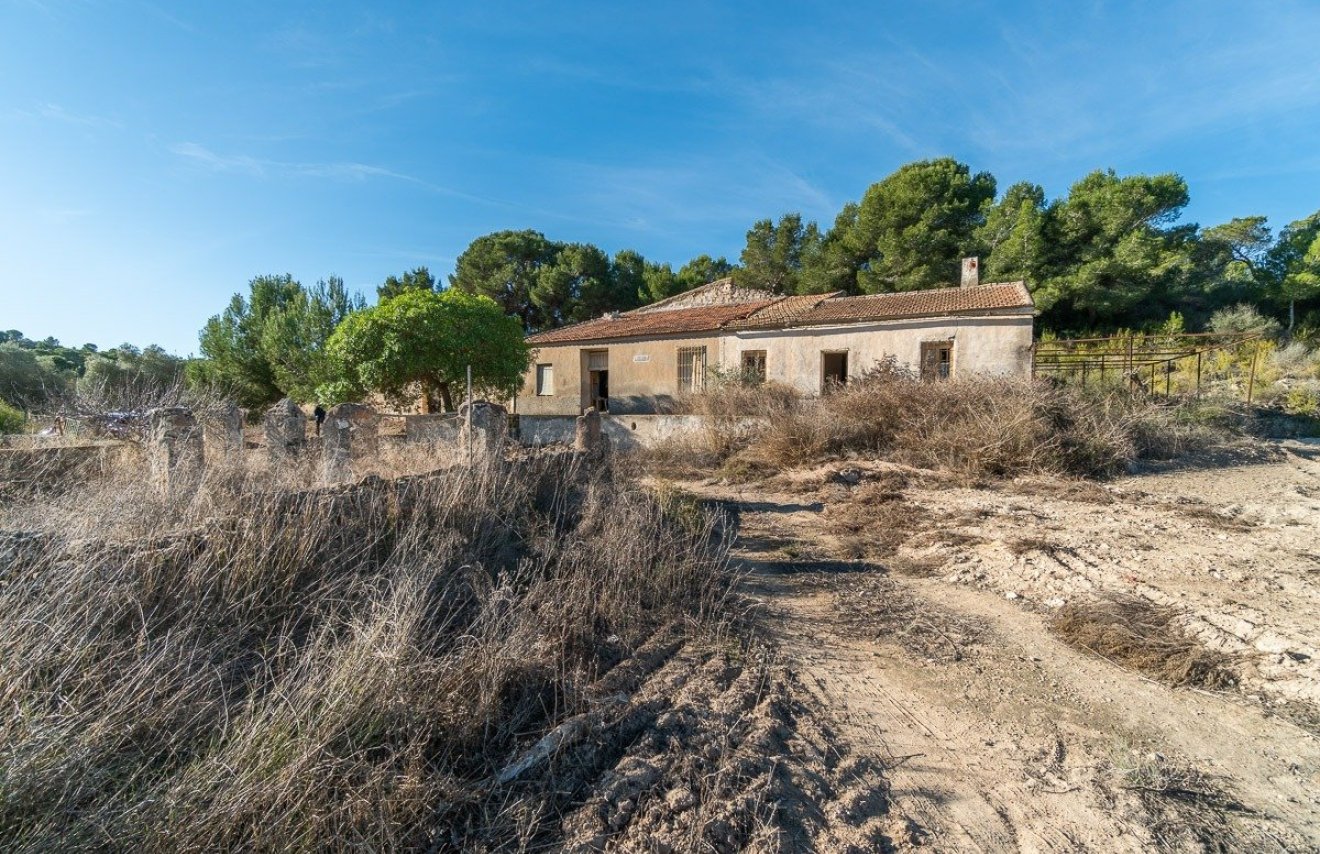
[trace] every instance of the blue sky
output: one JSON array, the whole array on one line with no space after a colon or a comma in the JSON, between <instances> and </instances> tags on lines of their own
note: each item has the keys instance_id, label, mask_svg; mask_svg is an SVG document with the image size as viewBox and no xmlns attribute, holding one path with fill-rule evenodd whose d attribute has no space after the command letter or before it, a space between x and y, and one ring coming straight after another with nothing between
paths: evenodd
<instances>
[{"instance_id":1,"label":"blue sky","mask_svg":"<svg viewBox=\"0 0 1320 854\"><path fill-rule=\"evenodd\" d=\"M95 0L0 0L0 326L73 344L158 343L182 355L196 350L196 331L257 273L289 272L308 284L334 273L370 296L384 276L423 264L442 276L473 237L501 228L526 228L679 264L702 252L736 258L752 221L794 210L828 225L841 205L906 161L948 154L996 175L1001 190L1021 178L1039 182L1055 197L1092 168L1183 174L1192 191L1186 218L1209 226L1238 215L1266 214L1275 228L1320 209L1320 3L1056 2L459 3L99 2Z\"/></svg>"}]
</instances>

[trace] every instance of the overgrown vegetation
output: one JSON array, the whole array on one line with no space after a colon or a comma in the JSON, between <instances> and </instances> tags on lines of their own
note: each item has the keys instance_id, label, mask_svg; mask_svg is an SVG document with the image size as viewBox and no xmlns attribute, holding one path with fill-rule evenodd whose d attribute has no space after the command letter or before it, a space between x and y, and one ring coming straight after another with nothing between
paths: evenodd
<instances>
[{"instance_id":1,"label":"overgrown vegetation","mask_svg":"<svg viewBox=\"0 0 1320 854\"><path fill-rule=\"evenodd\" d=\"M20 410L7 404L0 400L0 434L17 433L22 430L26 422L26 415Z\"/></svg>"},{"instance_id":2,"label":"overgrown vegetation","mask_svg":"<svg viewBox=\"0 0 1320 854\"><path fill-rule=\"evenodd\" d=\"M735 477L852 456L887 460L925 468L942 469L969 479L1007 477L1040 472L1099 478L1117 473L1140 456L1172 456L1207 440L1211 431L1200 418L1190 418L1125 393L1089 395L1077 390L1024 379L974 377L939 383L922 382L890 361L815 400L777 386L719 388L687 400L688 408L707 416L706 429L693 440L656 452L661 458L718 468Z\"/></svg>"},{"instance_id":3,"label":"overgrown vegetation","mask_svg":"<svg viewBox=\"0 0 1320 854\"><path fill-rule=\"evenodd\" d=\"M0 846L7 850L430 850L514 848L537 838L540 823L555 822L552 787L498 782L499 773L546 731L602 699L596 680L664 625L682 634L713 624L728 586L722 547L705 521L673 517L663 503L601 475L588 476L569 455L552 455L306 492L273 487L265 470L212 469L198 495L170 503L152 493L138 470L34 506L7 506L0 527L27 526L27 534L0 534Z\"/></svg>"}]
</instances>

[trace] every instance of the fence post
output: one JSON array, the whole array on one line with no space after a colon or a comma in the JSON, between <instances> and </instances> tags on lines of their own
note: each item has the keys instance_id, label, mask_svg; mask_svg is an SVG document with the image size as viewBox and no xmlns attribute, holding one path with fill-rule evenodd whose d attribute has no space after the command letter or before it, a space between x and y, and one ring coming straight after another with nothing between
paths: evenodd
<instances>
[{"instance_id":1,"label":"fence post","mask_svg":"<svg viewBox=\"0 0 1320 854\"><path fill-rule=\"evenodd\" d=\"M1249 407L1252 403L1254 391L1254 382L1256 374L1260 345L1259 340L1254 344L1253 355L1249 376L1246 402Z\"/></svg>"}]
</instances>

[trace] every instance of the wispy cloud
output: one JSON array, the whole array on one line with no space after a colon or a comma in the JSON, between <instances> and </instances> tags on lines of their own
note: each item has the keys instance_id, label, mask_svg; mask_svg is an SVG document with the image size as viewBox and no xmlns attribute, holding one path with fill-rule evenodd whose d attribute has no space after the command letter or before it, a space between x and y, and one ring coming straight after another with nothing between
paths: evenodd
<instances>
[{"instance_id":1,"label":"wispy cloud","mask_svg":"<svg viewBox=\"0 0 1320 854\"><path fill-rule=\"evenodd\" d=\"M375 165L351 161L287 161L260 158L239 154L221 154L195 142L186 142L171 146L170 151L186 161L214 172L236 174L265 179L313 178L352 183L359 183L378 178L404 182L433 193L489 206L515 208L520 206L509 202L468 193L411 175Z\"/></svg>"},{"instance_id":2,"label":"wispy cloud","mask_svg":"<svg viewBox=\"0 0 1320 854\"><path fill-rule=\"evenodd\" d=\"M381 167L352 161L329 162L294 162L257 158L246 155L220 154L197 143L187 142L171 147L172 153L212 171L263 177L300 177L323 178L347 182L359 182L378 177L423 184L427 182ZM433 187L439 191L445 188Z\"/></svg>"},{"instance_id":3,"label":"wispy cloud","mask_svg":"<svg viewBox=\"0 0 1320 854\"><path fill-rule=\"evenodd\" d=\"M39 106L36 111L39 116L46 119L87 128L106 129L122 129L122 123L116 120L94 115L76 113L68 110L57 104L51 103L46 103Z\"/></svg>"},{"instance_id":4,"label":"wispy cloud","mask_svg":"<svg viewBox=\"0 0 1320 854\"><path fill-rule=\"evenodd\" d=\"M624 165L574 161L547 160L548 193L571 200L564 208L593 212L593 220L602 225L621 228L636 233L667 237L686 236L727 228L731 222L743 229L757 219L792 212L829 223L840 203L807 176L774 159L745 150L724 156L700 155Z\"/></svg>"},{"instance_id":5,"label":"wispy cloud","mask_svg":"<svg viewBox=\"0 0 1320 854\"><path fill-rule=\"evenodd\" d=\"M43 208L37 211L38 217L44 222L50 224L63 224L82 219L92 215L92 210L81 208Z\"/></svg>"}]
</instances>

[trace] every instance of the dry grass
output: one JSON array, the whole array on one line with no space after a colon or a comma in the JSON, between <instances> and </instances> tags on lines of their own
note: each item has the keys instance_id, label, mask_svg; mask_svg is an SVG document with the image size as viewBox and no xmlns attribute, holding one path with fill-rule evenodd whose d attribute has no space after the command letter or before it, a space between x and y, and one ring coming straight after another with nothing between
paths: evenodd
<instances>
[{"instance_id":1,"label":"dry grass","mask_svg":"<svg viewBox=\"0 0 1320 854\"><path fill-rule=\"evenodd\" d=\"M32 531L0 540L0 846L6 850L295 850L498 849L537 835L525 816L553 825L558 820L535 785L499 786L496 772L559 722L593 706L597 680L663 626L710 626L729 588L722 546L705 517L681 516L648 495L582 469L572 454L520 458L336 488L292 489L292 484L314 482L314 469L273 473L260 464L213 469L197 495L170 503L151 493L139 469L33 504L5 506L0 528L21 524Z\"/></svg>"},{"instance_id":2,"label":"dry grass","mask_svg":"<svg viewBox=\"0 0 1320 854\"><path fill-rule=\"evenodd\" d=\"M1177 415L1126 395L1086 396L1075 390L1023 379L975 377L925 384L891 362L880 364L848 385L818 399L799 398L792 390L776 386L721 386L692 401L688 408L707 416L707 428L699 441L688 440L656 452L660 463L712 470L739 480L830 459L854 457L883 459L920 468L944 470L968 483L1030 474L1103 477L1119 473L1138 456L1178 454L1206 441L1205 428L1180 424Z\"/></svg>"},{"instance_id":3,"label":"dry grass","mask_svg":"<svg viewBox=\"0 0 1320 854\"><path fill-rule=\"evenodd\" d=\"M825 517L825 530L838 538L844 557L850 559L887 559L922 526L927 517L920 507L906 500L902 492L892 490L887 483L866 481L852 490L847 500L828 505Z\"/></svg>"},{"instance_id":4,"label":"dry grass","mask_svg":"<svg viewBox=\"0 0 1320 854\"><path fill-rule=\"evenodd\" d=\"M1210 650L1186 635L1178 625L1176 612L1135 596L1115 596L1066 605L1055 616L1051 627L1070 645L1095 653L1121 666L1130 668L1169 685L1224 689L1234 687L1238 681L1228 656Z\"/></svg>"}]
</instances>

